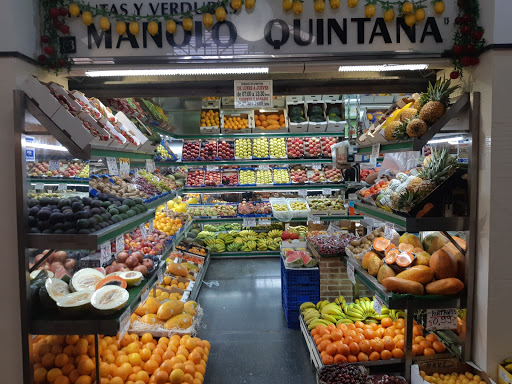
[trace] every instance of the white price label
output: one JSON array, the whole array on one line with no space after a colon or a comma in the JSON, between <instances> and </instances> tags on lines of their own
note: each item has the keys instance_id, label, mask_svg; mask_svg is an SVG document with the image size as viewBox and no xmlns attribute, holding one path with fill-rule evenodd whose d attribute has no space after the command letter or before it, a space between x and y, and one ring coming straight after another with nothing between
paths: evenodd
<instances>
[{"instance_id":1,"label":"white price label","mask_svg":"<svg viewBox=\"0 0 512 384\"><path fill-rule=\"evenodd\" d=\"M348 200L350 201L354 201L357 200L357 194L353 193L350 193L348 196Z\"/></svg>"},{"instance_id":2,"label":"white price label","mask_svg":"<svg viewBox=\"0 0 512 384\"><path fill-rule=\"evenodd\" d=\"M125 244L124 241L124 236L122 235L120 235L116 237L116 257L119 252L124 251Z\"/></svg>"},{"instance_id":3,"label":"white price label","mask_svg":"<svg viewBox=\"0 0 512 384\"><path fill-rule=\"evenodd\" d=\"M372 155L370 155L370 157L368 165L372 167L375 167L377 163L377 157L376 157Z\"/></svg>"},{"instance_id":4,"label":"white price label","mask_svg":"<svg viewBox=\"0 0 512 384\"><path fill-rule=\"evenodd\" d=\"M108 157L106 158L108 171L110 175L117 175L119 174L116 158L110 157Z\"/></svg>"},{"instance_id":5,"label":"white price label","mask_svg":"<svg viewBox=\"0 0 512 384\"><path fill-rule=\"evenodd\" d=\"M380 317L382 311L383 303L379 296L375 296L375 298L373 308L377 313Z\"/></svg>"},{"instance_id":6,"label":"white price label","mask_svg":"<svg viewBox=\"0 0 512 384\"><path fill-rule=\"evenodd\" d=\"M48 170L51 171L56 171L60 169L60 161L58 160L50 160Z\"/></svg>"},{"instance_id":7,"label":"white price label","mask_svg":"<svg viewBox=\"0 0 512 384\"><path fill-rule=\"evenodd\" d=\"M308 221L313 223L314 224L321 224L321 222L320 217L316 216L310 216Z\"/></svg>"},{"instance_id":8,"label":"white price label","mask_svg":"<svg viewBox=\"0 0 512 384\"><path fill-rule=\"evenodd\" d=\"M334 224L330 223L328 227L327 232L330 233L342 232L342 228L341 228Z\"/></svg>"},{"instance_id":9,"label":"white price label","mask_svg":"<svg viewBox=\"0 0 512 384\"><path fill-rule=\"evenodd\" d=\"M379 156L380 152L380 143L379 143L372 145L372 149L371 156L372 156L376 158Z\"/></svg>"},{"instance_id":10,"label":"white price label","mask_svg":"<svg viewBox=\"0 0 512 384\"><path fill-rule=\"evenodd\" d=\"M141 304L144 304L148 298L149 297L149 293L150 291L149 286L146 286L142 292L141 293Z\"/></svg>"},{"instance_id":11,"label":"white price label","mask_svg":"<svg viewBox=\"0 0 512 384\"><path fill-rule=\"evenodd\" d=\"M312 169L316 170L320 170L322 167L320 163L313 163L312 165Z\"/></svg>"},{"instance_id":12,"label":"white price label","mask_svg":"<svg viewBox=\"0 0 512 384\"><path fill-rule=\"evenodd\" d=\"M307 190L301 189L299 190L298 191L298 195L301 196L306 197L307 195Z\"/></svg>"},{"instance_id":13,"label":"white price label","mask_svg":"<svg viewBox=\"0 0 512 384\"><path fill-rule=\"evenodd\" d=\"M163 281L164 276L164 272L162 268L161 268L159 270L158 268L157 274L158 282L160 285Z\"/></svg>"},{"instance_id":14,"label":"white price label","mask_svg":"<svg viewBox=\"0 0 512 384\"><path fill-rule=\"evenodd\" d=\"M330 196L332 193L332 189L328 188L324 189L323 188L322 193L323 195Z\"/></svg>"},{"instance_id":15,"label":"white price label","mask_svg":"<svg viewBox=\"0 0 512 384\"><path fill-rule=\"evenodd\" d=\"M256 219L254 218L250 218L250 217L248 218L243 218L243 226L245 227L249 227L249 228L257 226L256 225Z\"/></svg>"},{"instance_id":16,"label":"white price label","mask_svg":"<svg viewBox=\"0 0 512 384\"><path fill-rule=\"evenodd\" d=\"M428 309L427 312L427 317L426 330L448 330L457 328L457 309Z\"/></svg>"},{"instance_id":17,"label":"white price label","mask_svg":"<svg viewBox=\"0 0 512 384\"><path fill-rule=\"evenodd\" d=\"M66 183L62 183L58 185L57 190L60 191L66 191L67 189L67 185Z\"/></svg>"},{"instance_id":18,"label":"white price label","mask_svg":"<svg viewBox=\"0 0 512 384\"><path fill-rule=\"evenodd\" d=\"M144 223L142 224L139 225L139 226L143 239L147 239L147 229Z\"/></svg>"},{"instance_id":19,"label":"white price label","mask_svg":"<svg viewBox=\"0 0 512 384\"><path fill-rule=\"evenodd\" d=\"M270 168L268 164L261 164L259 165L258 166L258 170L263 170L263 171L271 169Z\"/></svg>"},{"instance_id":20,"label":"white price label","mask_svg":"<svg viewBox=\"0 0 512 384\"><path fill-rule=\"evenodd\" d=\"M111 244L109 240L101 245L101 261L102 265L106 264L107 263L111 260L112 256L111 251Z\"/></svg>"},{"instance_id":21,"label":"white price label","mask_svg":"<svg viewBox=\"0 0 512 384\"><path fill-rule=\"evenodd\" d=\"M207 165L207 171L210 172L218 171L219 169L219 167L214 165Z\"/></svg>"},{"instance_id":22,"label":"white price label","mask_svg":"<svg viewBox=\"0 0 512 384\"><path fill-rule=\"evenodd\" d=\"M354 267L352 264L348 263L347 266L347 274L349 279L352 283L354 286L356 283L355 276L355 272Z\"/></svg>"},{"instance_id":23,"label":"white price label","mask_svg":"<svg viewBox=\"0 0 512 384\"><path fill-rule=\"evenodd\" d=\"M235 108L268 107L272 108L273 92L273 80L234 80L234 96L235 98L234 102ZM232 113L231 116L235 116Z\"/></svg>"},{"instance_id":24,"label":"white price label","mask_svg":"<svg viewBox=\"0 0 512 384\"><path fill-rule=\"evenodd\" d=\"M146 171L151 173L155 171L155 165L153 160L151 159L146 159Z\"/></svg>"},{"instance_id":25,"label":"white price label","mask_svg":"<svg viewBox=\"0 0 512 384\"><path fill-rule=\"evenodd\" d=\"M269 219L259 219L258 221L258 225L267 226L271 225L271 220Z\"/></svg>"},{"instance_id":26,"label":"white price label","mask_svg":"<svg viewBox=\"0 0 512 384\"><path fill-rule=\"evenodd\" d=\"M120 322L119 339L120 341L128 331L130 327L130 308L127 308L127 309L120 318Z\"/></svg>"},{"instance_id":27,"label":"white price label","mask_svg":"<svg viewBox=\"0 0 512 384\"><path fill-rule=\"evenodd\" d=\"M120 158L119 161L119 170L120 176L128 176L130 171L130 159L126 158Z\"/></svg>"},{"instance_id":28,"label":"white price label","mask_svg":"<svg viewBox=\"0 0 512 384\"><path fill-rule=\"evenodd\" d=\"M387 223L385 224L384 237L388 239L392 239L394 234L394 224L392 223Z\"/></svg>"},{"instance_id":29,"label":"white price label","mask_svg":"<svg viewBox=\"0 0 512 384\"><path fill-rule=\"evenodd\" d=\"M35 190L43 190L44 188L44 183L35 183Z\"/></svg>"},{"instance_id":30,"label":"white price label","mask_svg":"<svg viewBox=\"0 0 512 384\"><path fill-rule=\"evenodd\" d=\"M151 233L154 231L154 220L152 219L148 221L148 232Z\"/></svg>"}]
</instances>

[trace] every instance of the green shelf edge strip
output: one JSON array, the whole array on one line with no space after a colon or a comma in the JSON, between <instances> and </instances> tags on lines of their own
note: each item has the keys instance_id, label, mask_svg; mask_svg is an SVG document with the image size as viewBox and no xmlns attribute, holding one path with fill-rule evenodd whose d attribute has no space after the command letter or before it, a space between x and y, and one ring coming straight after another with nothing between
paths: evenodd
<instances>
[{"instance_id":1,"label":"green shelf edge strip","mask_svg":"<svg viewBox=\"0 0 512 384\"><path fill-rule=\"evenodd\" d=\"M389 144L381 144L380 147L380 153L394 152L401 151L413 151L414 143L413 141L404 141L406 142L401 142ZM367 154L365 153L371 154L372 150L372 146L367 146L369 147L359 147L358 150L358 154Z\"/></svg>"},{"instance_id":2,"label":"green shelf edge strip","mask_svg":"<svg viewBox=\"0 0 512 384\"><path fill-rule=\"evenodd\" d=\"M27 178L27 182L34 184L34 183L55 184L59 184L80 185L89 185L89 181L87 178L86 180L82 179L69 179L63 178L65 179L57 178Z\"/></svg>"},{"instance_id":3,"label":"green shelf edge strip","mask_svg":"<svg viewBox=\"0 0 512 384\"><path fill-rule=\"evenodd\" d=\"M194 218L192 222L201 223L234 222L243 222L244 218ZM364 217L360 215L354 216L321 216L318 218L322 221L329 221L350 220L362 220ZM309 218L294 218L289 221L292 222L307 222ZM269 219L276 223L283 222L273 217ZM255 218L256 220L261 219L267 219L269 218Z\"/></svg>"},{"instance_id":4,"label":"green shelf edge strip","mask_svg":"<svg viewBox=\"0 0 512 384\"><path fill-rule=\"evenodd\" d=\"M219 258L224 257L278 257L280 256L280 252L281 251L278 250L274 251L268 251L240 252L231 252L215 253L211 253L210 256L211 257Z\"/></svg>"},{"instance_id":5,"label":"green shelf edge strip","mask_svg":"<svg viewBox=\"0 0 512 384\"><path fill-rule=\"evenodd\" d=\"M150 209L154 209L160 205L161 205L174 198L175 196L176 198L176 191L173 191L173 192L167 195L161 197L156 200L153 201L148 203L145 203L148 208Z\"/></svg>"},{"instance_id":6,"label":"green shelf edge strip","mask_svg":"<svg viewBox=\"0 0 512 384\"><path fill-rule=\"evenodd\" d=\"M156 129L159 134L168 136L174 139L226 139L249 138L256 138L265 137L273 138L313 137L344 137L344 135L339 132L315 132L293 133L289 132L285 133L270 133L266 132L262 133L229 134L206 134L184 135L179 135L172 133L167 132L158 128L152 127L152 129Z\"/></svg>"},{"instance_id":7,"label":"green shelf edge strip","mask_svg":"<svg viewBox=\"0 0 512 384\"><path fill-rule=\"evenodd\" d=\"M127 158L131 160L139 160L154 159L154 153L132 152L127 152L119 150L111 150L107 149L91 148L91 157L100 158L104 157Z\"/></svg>"},{"instance_id":8,"label":"green shelf edge strip","mask_svg":"<svg viewBox=\"0 0 512 384\"><path fill-rule=\"evenodd\" d=\"M331 184L313 185L309 184L299 185L295 185L291 185L281 186L277 185L261 186L247 186L225 187L205 187L195 188L185 187L178 192L183 193L211 193L234 192L243 192L266 191L291 191L307 189L315 190L332 189L345 189L347 185L343 184Z\"/></svg>"},{"instance_id":9,"label":"green shelf edge strip","mask_svg":"<svg viewBox=\"0 0 512 384\"><path fill-rule=\"evenodd\" d=\"M376 218L381 219L399 226L405 228L407 224L405 218L402 219L393 214L389 214L385 211L379 208L374 209L354 202L354 209L357 211L362 212L368 215Z\"/></svg>"},{"instance_id":10,"label":"green shelf edge strip","mask_svg":"<svg viewBox=\"0 0 512 384\"><path fill-rule=\"evenodd\" d=\"M322 158L320 159L279 159L253 160L249 159L245 160L219 161L196 161L174 162L157 162L156 165L164 165L187 166L193 167L194 166L223 166L238 165L242 166L264 164L293 164L297 165L306 164L312 164L316 163L321 164L332 164L332 158Z\"/></svg>"}]
</instances>

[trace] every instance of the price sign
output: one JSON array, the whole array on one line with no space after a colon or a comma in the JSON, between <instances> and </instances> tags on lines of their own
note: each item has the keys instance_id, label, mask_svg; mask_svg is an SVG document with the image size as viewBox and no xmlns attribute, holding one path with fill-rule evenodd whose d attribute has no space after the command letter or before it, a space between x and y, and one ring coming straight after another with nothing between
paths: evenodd
<instances>
[{"instance_id":1,"label":"price sign","mask_svg":"<svg viewBox=\"0 0 512 384\"><path fill-rule=\"evenodd\" d=\"M262 171L268 170L270 169L268 164L260 164L262 165L258 165L258 170L264 170Z\"/></svg>"},{"instance_id":2,"label":"price sign","mask_svg":"<svg viewBox=\"0 0 512 384\"><path fill-rule=\"evenodd\" d=\"M328 188L324 189L323 188L322 193L323 195L330 196L332 193L332 189Z\"/></svg>"},{"instance_id":3,"label":"price sign","mask_svg":"<svg viewBox=\"0 0 512 384\"><path fill-rule=\"evenodd\" d=\"M372 156L376 158L379 156L380 152L380 143L379 143L372 145L372 149L371 156Z\"/></svg>"},{"instance_id":4,"label":"price sign","mask_svg":"<svg viewBox=\"0 0 512 384\"><path fill-rule=\"evenodd\" d=\"M214 165L207 165L207 171L209 172L218 171L219 169L219 167Z\"/></svg>"},{"instance_id":5,"label":"price sign","mask_svg":"<svg viewBox=\"0 0 512 384\"><path fill-rule=\"evenodd\" d=\"M147 239L147 229L144 223L142 224L139 225L139 226L143 239Z\"/></svg>"},{"instance_id":6,"label":"price sign","mask_svg":"<svg viewBox=\"0 0 512 384\"><path fill-rule=\"evenodd\" d=\"M341 228L334 224L330 223L328 227L327 232L330 233L342 232L342 228Z\"/></svg>"},{"instance_id":7,"label":"price sign","mask_svg":"<svg viewBox=\"0 0 512 384\"><path fill-rule=\"evenodd\" d=\"M101 261L98 259L89 259L85 260L81 259L79 263L79 267L80 269L85 268L97 268L101 267Z\"/></svg>"},{"instance_id":8,"label":"price sign","mask_svg":"<svg viewBox=\"0 0 512 384\"><path fill-rule=\"evenodd\" d=\"M308 221L312 222L314 224L321 224L321 222L320 217L316 216L310 216Z\"/></svg>"},{"instance_id":9,"label":"price sign","mask_svg":"<svg viewBox=\"0 0 512 384\"><path fill-rule=\"evenodd\" d=\"M312 169L316 170L320 170L322 167L320 163L313 163L312 165Z\"/></svg>"},{"instance_id":10,"label":"price sign","mask_svg":"<svg viewBox=\"0 0 512 384\"><path fill-rule=\"evenodd\" d=\"M123 235L121 235L116 237L116 257L119 252L124 251L124 245L125 247L124 239Z\"/></svg>"},{"instance_id":11,"label":"price sign","mask_svg":"<svg viewBox=\"0 0 512 384\"><path fill-rule=\"evenodd\" d=\"M259 219L258 221L258 225L267 226L271 225L271 220L269 219Z\"/></svg>"},{"instance_id":12,"label":"price sign","mask_svg":"<svg viewBox=\"0 0 512 384\"><path fill-rule=\"evenodd\" d=\"M151 173L155 171L156 168L155 167L154 161L151 159L146 159L146 171Z\"/></svg>"},{"instance_id":13,"label":"price sign","mask_svg":"<svg viewBox=\"0 0 512 384\"><path fill-rule=\"evenodd\" d=\"M115 158L111 157L108 157L106 158L108 171L110 175L118 175L119 173L117 163Z\"/></svg>"},{"instance_id":14,"label":"price sign","mask_svg":"<svg viewBox=\"0 0 512 384\"><path fill-rule=\"evenodd\" d=\"M150 221L149 219L148 226L148 232L151 233L154 231L154 221L152 218Z\"/></svg>"},{"instance_id":15,"label":"price sign","mask_svg":"<svg viewBox=\"0 0 512 384\"><path fill-rule=\"evenodd\" d=\"M44 188L44 183L35 183L35 190L43 190Z\"/></svg>"},{"instance_id":16,"label":"price sign","mask_svg":"<svg viewBox=\"0 0 512 384\"><path fill-rule=\"evenodd\" d=\"M301 190L298 190L299 197L300 196L306 197L307 195L307 190L299 189Z\"/></svg>"},{"instance_id":17,"label":"price sign","mask_svg":"<svg viewBox=\"0 0 512 384\"><path fill-rule=\"evenodd\" d=\"M354 193L350 193L348 196L348 200L350 201L354 201L357 200L357 195Z\"/></svg>"},{"instance_id":18,"label":"price sign","mask_svg":"<svg viewBox=\"0 0 512 384\"><path fill-rule=\"evenodd\" d=\"M60 169L60 161L58 160L50 160L49 163L49 171L56 171Z\"/></svg>"},{"instance_id":19,"label":"price sign","mask_svg":"<svg viewBox=\"0 0 512 384\"><path fill-rule=\"evenodd\" d=\"M144 304L146 301L148 299L150 290L149 291L149 286L146 286L142 292L141 293L141 304Z\"/></svg>"},{"instance_id":20,"label":"price sign","mask_svg":"<svg viewBox=\"0 0 512 384\"><path fill-rule=\"evenodd\" d=\"M126 158L120 158L119 161L119 170L120 176L128 176L130 171L130 159Z\"/></svg>"},{"instance_id":21,"label":"price sign","mask_svg":"<svg viewBox=\"0 0 512 384\"><path fill-rule=\"evenodd\" d=\"M63 183L62 183L58 185L57 190L60 191L66 191L67 189L67 184Z\"/></svg>"},{"instance_id":22,"label":"price sign","mask_svg":"<svg viewBox=\"0 0 512 384\"><path fill-rule=\"evenodd\" d=\"M128 308L123 314L120 318L120 324L119 339L121 340L128 331L130 326L130 308Z\"/></svg>"},{"instance_id":23,"label":"price sign","mask_svg":"<svg viewBox=\"0 0 512 384\"><path fill-rule=\"evenodd\" d=\"M426 329L431 331L436 330L442 330L457 329L457 309L428 309L427 312L427 318Z\"/></svg>"},{"instance_id":24,"label":"price sign","mask_svg":"<svg viewBox=\"0 0 512 384\"><path fill-rule=\"evenodd\" d=\"M101 264L103 265L107 263L111 260L112 256L111 251L111 245L109 240L101 245Z\"/></svg>"},{"instance_id":25,"label":"price sign","mask_svg":"<svg viewBox=\"0 0 512 384\"><path fill-rule=\"evenodd\" d=\"M255 227L256 225L256 219L254 218L250 218L250 217L248 218L243 218L243 226L246 227Z\"/></svg>"},{"instance_id":26,"label":"price sign","mask_svg":"<svg viewBox=\"0 0 512 384\"><path fill-rule=\"evenodd\" d=\"M352 264L348 263L347 266L347 274L349 279L352 283L354 285L356 284L355 275L354 267Z\"/></svg>"},{"instance_id":27,"label":"price sign","mask_svg":"<svg viewBox=\"0 0 512 384\"><path fill-rule=\"evenodd\" d=\"M273 91L273 84L272 80L236 80L234 83L234 94L235 98L234 102L235 108L262 107L272 107Z\"/></svg>"},{"instance_id":28,"label":"price sign","mask_svg":"<svg viewBox=\"0 0 512 384\"><path fill-rule=\"evenodd\" d=\"M392 239L394 234L394 224L392 223L387 223L385 224L384 237L388 239Z\"/></svg>"},{"instance_id":29,"label":"price sign","mask_svg":"<svg viewBox=\"0 0 512 384\"><path fill-rule=\"evenodd\" d=\"M383 303L379 296L375 296L375 298L373 308L377 313L380 317L382 311Z\"/></svg>"},{"instance_id":30,"label":"price sign","mask_svg":"<svg viewBox=\"0 0 512 384\"><path fill-rule=\"evenodd\" d=\"M370 157L368 165L372 167L375 167L377 163L377 157L376 157L372 155L370 155Z\"/></svg>"},{"instance_id":31,"label":"price sign","mask_svg":"<svg viewBox=\"0 0 512 384\"><path fill-rule=\"evenodd\" d=\"M160 285L163 281L164 276L164 272L162 268L161 268L159 270L158 268L157 274L158 282Z\"/></svg>"}]
</instances>

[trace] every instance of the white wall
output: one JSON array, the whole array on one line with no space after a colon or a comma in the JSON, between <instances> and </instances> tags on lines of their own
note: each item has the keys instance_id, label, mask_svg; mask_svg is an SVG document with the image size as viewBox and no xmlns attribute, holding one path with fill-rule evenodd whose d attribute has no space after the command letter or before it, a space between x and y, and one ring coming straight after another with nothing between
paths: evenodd
<instances>
[{"instance_id":1,"label":"white wall","mask_svg":"<svg viewBox=\"0 0 512 384\"><path fill-rule=\"evenodd\" d=\"M38 1L34 0L1 0L2 7L0 14L0 36L3 36L0 40L0 51L20 52L27 56L34 58L39 54L39 16Z\"/></svg>"}]
</instances>

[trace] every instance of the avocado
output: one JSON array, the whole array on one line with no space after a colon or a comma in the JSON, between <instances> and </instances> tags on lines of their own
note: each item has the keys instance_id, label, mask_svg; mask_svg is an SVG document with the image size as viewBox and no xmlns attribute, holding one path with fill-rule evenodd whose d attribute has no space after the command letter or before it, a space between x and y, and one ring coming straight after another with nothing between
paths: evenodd
<instances>
[{"instance_id":1,"label":"avocado","mask_svg":"<svg viewBox=\"0 0 512 384\"><path fill-rule=\"evenodd\" d=\"M92 216L91 215L90 211L79 211L81 212L77 212L75 216L76 216L77 219L87 219Z\"/></svg>"},{"instance_id":2,"label":"avocado","mask_svg":"<svg viewBox=\"0 0 512 384\"><path fill-rule=\"evenodd\" d=\"M104 218L103 220L103 217L100 215L97 214L93 216L97 221L99 223L103 222Z\"/></svg>"},{"instance_id":3,"label":"avocado","mask_svg":"<svg viewBox=\"0 0 512 384\"><path fill-rule=\"evenodd\" d=\"M317 105L313 105L308 112L309 112L310 115L322 115L323 113L323 111L321 107Z\"/></svg>"},{"instance_id":4,"label":"avocado","mask_svg":"<svg viewBox=\"0 0 512 384\"><path fill-rule=\"evenodd\" d=\"M54 233L52 229L50 228L46 228L48 229L45 229L41 232L44 234L52 234Z\"/></svg>"},{"instance_id":5,"label":"avocado","mask_svg":"<svg viewBox=\"0 0 512 384\"><path fill-rule=\"evenodd\" d=\"M53 205L54 205L58 206L60 202L60 198L56 197L52 197L50 200L50 204Z\"/></svg>"},{"instance_id":6,"label":"avocado","mask_svg":"<svg viewBox=\"0 0 512 384\"><path fill-rule=\"evenodd\" d=\"M94 226L97 224L98 224L98 220L94 217L92 217L87 220L89 220L91 224L89 225Z\"/></svg>"},{"instance_id":7,"label":"avocado","mask_svg":"<svg viewBox=\"0 0 512 384\"><path fill-rule=\"evenodd\" d=\"M70 206L71 204L71 203L69 199L61 199L58 203L58 208L62 209L63 208L67 206Z\"/></svg>"},{"instance_id":8,"label":"avocado","mask_svg":"<svg viewBox=\"0 0 512 384\"><path fill-rule=\"evenodd\" d=\"M41 233L39 229L36 227L32 227L29 229L29 233Z\"/></svg>"},{"instance_id":9,"label":"avocado","mask_svg":"<svg viewBox=\"0 0 512 384\"><path fill-rule=\"evenodd\" d=\"M103 214L101 214L101 216L103 219L103 221L108 221L110 219L110 215L105 213Z\"/></svg>"},{"instance_id":10,"label":"avocado","mask_svg":"<svg viewBox=\"0 0 512 384\"><path fill-rule=\"evenodd\" d=\"M92 232L88 229L83 228L84 229L80 229L78 232L78 234L89 234Z\"/></svg>"},{"instance_id":11,"label":"avocado","mask_svg":"<svg viewBox=\"0 0 512 384\"><path fill-rule=\"evenodd\" d=\"M28 207L31 208L39 204L39 200L35 199L36 198L31 198L28 202Z\"/></svg>"},{"instance_id":12,"label":"avocado","mask_svg":"<svg viewBox=\"0 0 512 384\"><path fill-rule=\"evenodd\" d=\"M126 220L128 217L129 216L125 213L123 213L119 216L121 216L122 220Z\"/></svg>"},{"instance_id":13,"label":"avocado","mask_svg":"<svg viewBox=\"0 0 512 384\"><path fill-rule=\"evenodd\" d=\"M73 212L75 212L75 213L83 210L84 206L82 203L78 202L74 202L71 207L72 207Z\"/></svg>"},{"instance_id":14,"label":"avocado","mask_svg":"<svg viewBox=\"0 0 512 384\"><path fill-rule=\"evenodd\" d=\"M78 231L74 228L72 228L67 230L66 229L65 234L76 234L77 232Z\"/></svg>"},{"instance_id":15,"label":"avocado","mask_svg":"<svg viewBox=\"0 0 512 384\"><path fill-rule=\"evenodd\" d=\"M28 214L30 216L36 216L38 212L40 209L40 207L36 206L34 206L29 209Z\"/></svg>"},{"instance_id":16,"label":"avocado","mask_svg":"<svg viewBox=\"0 0 512 384\"><path fill-rule=\"evenodd\" d=\"M82 203L85 205L91 205L92 199L88 197L84 197L83 199L82 197Z\"/></svg>"},{"instance_id":17,"label":"avocado","mask_svg":"<svg viewBox=\"0 0 512 384\"><path fill-rule=\"evenodd\" d=\"M99 200L92 200L90 204L91 208L98 208L102 206L102 202Z\"/></svg>"},{"instance_id":18,"label":"avocado","mask_svg":"<svg viewBox=\"0 0 512 384\"><path fill-rule=\"evenodd\" d=\"M84 229L89 227L90 225L90 221L87 219L81 219L77 221L77 227L80 229Z\"/></svg>"},{"instance_id":19,"label":"avocado","mask_svg":"<svg viewBox=\"0 0 512 384\"><path fill-rule=\"evenodd\" d=\"M107 211L111 212L109 213L113 215L118 215L119 213L118 209L114 208L111 208Z\"/></svg>"},{"instance_id":20,"label":"avocado","mask_svg":"<svg viewBox=\"0 0 512 384\"><path fill-rule=\"evenodd\" d=\"M124 205L119 206L118 209L120 213L126 213L129 209L129 207L128 206L123 204Z\"/></svg>"},{"instance_id":21,"label":"avocado","mask_svg":"<svg viewBox=\"0 0 512 384\"><path fill-rule=\"evenodd\" d=\"M64 214L60 213L55 213L55 212L50 215L49 220L51 224L62 223L65 221L65 217Z\"/></svg>"},{"instance_id":22,"label":"avocado","mask_svg":"<svg viewBox=\"0 0 512 384\"><path fill-rule=\"evenodd\" d=\"M101 209L99 208L93 208L90 210L91 214L95 215L99 214L98 215L102 213Z\"/></svg>"},{"instance_id":23,"label":"avocado","mask_svg":"<svg viewBox=\"0 0 512 384\"><path fill-rule=\"evenodd\" d=\"M37 219L42 221L43 220L48 220L51 214L51 211L48 209L40 209L37 213L36 215Z\"/></svg>"},{"instance_id":24,"label":"avocado","mask_svg":"<svg viewBox=\"0 0 512 384\"><path fill-rule=\"evenodd\" d=\"M142 200L141 198L137 198L132 200L137 204L142 204Z\"/></svg>"},{"instance_id":25,"label":"avocado","mask_svg":"<svg viewBox=\"0 0 512 384\"><path fill-rule=\"evenodd\" d=\"M112 203L111 201L105 201L102 203L102 207L104 208L108 208Z\"/></svg>"},{"instance_id":26,"label":"avocado","mask_svg":"<svg viewBox=\"0 0 512 384\"><path fill-rule=\"evenodd\" d=\"M130 209L131 210L129 210L125 213L129 216L127 217L132 217L136 215L136 212L135 211Z\"/></svg>"},{"instance_id":27,"label":"avocado","mask_svg":"<svg viewBox=\"0 0 512 384\"><path fill-rule=\"evenodd\" d=\"M36 217L32 216L28 216L28 218L27 222L29 227L35 227L37 225L37 221Z\"/></svg>"},{"instance_id":28,"label":"avocado","mask_svg":"<svg viewBox=\"0 0 512 384\"><path fill-rule=\"evenodd\" d=\"M71 221L65 221L62 228L65 232L66 231L70 229L75 228L76 225L75 222Z\"/></svg>"},{"instance_id":29,"label":"avocado","mask_svg":"<svg viewBox=\"0 0 512 384\"><path fill-rule=\"evenodd\" d=\"M125 199L123 202L123 205L126 205L131 208L132 207L136 205L136 204L133 200L129 199Z\"/></svg>"}]
</instances>

